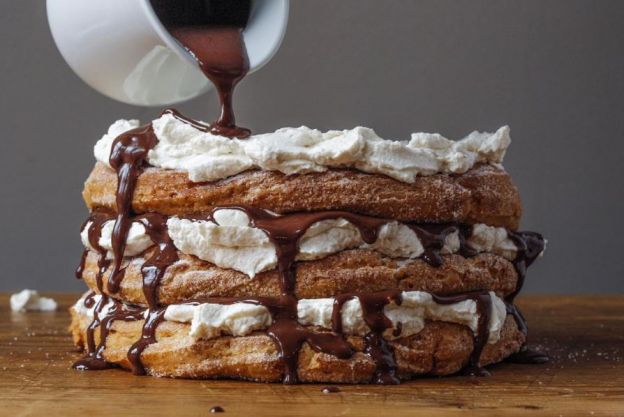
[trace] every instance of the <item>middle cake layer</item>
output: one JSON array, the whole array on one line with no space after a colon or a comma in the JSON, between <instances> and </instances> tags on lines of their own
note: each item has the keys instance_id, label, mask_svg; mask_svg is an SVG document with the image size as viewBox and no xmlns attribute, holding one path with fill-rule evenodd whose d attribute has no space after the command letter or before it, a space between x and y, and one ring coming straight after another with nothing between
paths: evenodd
<instances>
[{"instance_id":1,"label":"middle cake layer","mask_svg":"<svg viewBox=\"0 0 624 417\"><path fill-rule=\"evenodd\" d=\"M527 257L534 258L544 249L541 236L527 232L515 232L482 224L470 225L448 224L430 225L403 223L344 212L329 212L303 213L279 216L263 210L241 207L216 209L208 215L191 218L168 217L155 214L137 217L128 226L128 239L118 253L125 254L113 272L114 221L111 214L95 212L86 223L81 234L86 249L79 275L92 287L132 303L145 303L145 266L152 267L165 252L169 258L154 294L160 305L206 297L259 296L276 296L291 287L299 297L326 297L353 291L378 291L386 289L416 289L448 294L460 291L490 289L504 295L512 294L520 286L522 277L516 264ZM290 265L295 266L289 274L277 273L290 269Z\"/></svg>"},{"instance_id":2,"label":"middle cake layer","mask_svg":"<svg viewBox=\"0 0 624 417\"><path fill-rule=\"evenodd\" d=\"M518 281L517 273L511 262L499 256L487 253L468 258L457 255L444 255L442 265L436 268L421 260L392 260L370 250L348 250L320 260L296 263L296 281L294 294L299 298L314 298L329 297L351 292L372 292L393 289L429 291L440 294L451 294L489 288L502 297L515 292ZM222 268L188 255L179 254L179 261L169 267L162 278L156 295L159 304L166 305L210 297L278 296L281 292L280 278L277 270L260 273L252 279L240 272ZM108 267L103 274L103 292L117 298L133 304L146 304L143 276L141 270L151 250L146 255L127 259L124 264L125 272L118 291L114 292L109 291L107 281L112 267ZM90 250L85 260L82 277L91 290L97 291L98 255Z\"/></svg>"}]
</instances>

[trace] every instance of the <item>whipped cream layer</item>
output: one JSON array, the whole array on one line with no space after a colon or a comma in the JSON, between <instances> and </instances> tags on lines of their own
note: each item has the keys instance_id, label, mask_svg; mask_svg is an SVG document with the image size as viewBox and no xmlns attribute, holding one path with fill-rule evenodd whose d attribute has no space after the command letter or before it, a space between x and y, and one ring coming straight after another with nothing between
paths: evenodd
<instances>
[{"instance_id":1,"label":"whipped cream layer","mask_svg":"<svg viewBox=\"0 0 624 417\"><path fill-rule=\"evenodd\" d=\"M414 182L417 176L441 173L464 173L478 163L500 165L511 142L507 125L492 133L473 132L460 141L451 141L438 134L422 133L412 133L410 141L398 141L382 139L371 128L359 127L348 130L334 130L323 132L303 126L296 128L282 128L270 133L254 135L244 140L228 138L201 131L169 114L165 114L151 123L159 143L148 153L148 162L153 166L165 169L187 171L190 181L197 182L213 181L226 178L251 169L278 171L288 175L325 171L329 168L352 168L368 173L382 174L407 183ZM140 125L137 120L117 120L95 146L94 153L97 160L108 165L112 144L117 136Z\"/></svg>"},{"instance_id":2,"label":"whipped cream layer","mask_svg":"<svg viewBox=\"0 0 624 417\"><path fill-rule=\"evenodd\" d=\"M265 306L244 302L229 304L204 303L168 305L164 316L165 320L191 324L189 335L197 339L208 339L225 335L244 336L258 330L264 330L272 324L272 316ZM384 309L384 313L393 325L383 334L387 338L405 337L418 333L424 328L426 319L460 324L469 327L473 333L477 333L479 316L475 300L467 300L447 305L437 304L429 293L418 291L403 292L401 305L390 303ZM317 326L331 330L331 320L334 298L322 299L302 299L298 301L297 310L298 322L305 326ZM363 318L363 312L359 299L355 298L344 303L341 311L343 330L345 334L363 336L370 331ZM505 303L491 291L491 308L488 343L494 343L498 340L507 315ZM88 309L84 304L85 294L72 308L78 313L93 319L96 302ZM101 309L100 317L105 317L114 302L110 301ZM397 336L393 336L393 330L401 322L401 333ZM94 300L99 301L100 295L95 295Z\"/></svg>"},{"instance_id":3,"label":"whipped cream layer","mask_svg":"<svg viewBox=\"0 0 624 417\"><path fill-rule=\"evenodd\" d=\"M237 270L253 278L256 274L276 268L277 262L276 248L264 231L253 226L247 214L238 209L218 209L213 215L214 220L192 220L170 217L167 222L169 234L178 250L188 255L192 255L221 267ZM295 260L303 261L320 259L344 250L359 248L373 250L391 258L415 259L421 256L425 249L417 234L409 227L404 224L394 221L384 224L379 231L377 240L372 244L365 243L357 227L343 218L333 220L325 220L314 223L299 240L299 251ZM511 260L515 259L517 250L506 229L482 224L475 224L466 243L476 251L493 253ZM141 222L134 222L131 226L124 256L136 256L153 245ZM99 245L108 251L107 256L112 257L111 241L114 221L110 220L103 225ZM441 254L455 254L460 248L458 232L447 235ZM80 234L83 244L92 250L87 234L89 222Z\"/></svg>"}]
</instances>

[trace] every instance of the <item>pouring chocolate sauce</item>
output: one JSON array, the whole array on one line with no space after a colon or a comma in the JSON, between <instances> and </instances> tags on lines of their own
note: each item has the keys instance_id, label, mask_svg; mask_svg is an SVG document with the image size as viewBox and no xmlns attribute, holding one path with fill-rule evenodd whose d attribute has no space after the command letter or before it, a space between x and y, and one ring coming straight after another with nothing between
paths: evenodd
<instances>
[{"instance_id":1,"label":"pouring chocolate sauce","mask_svg":"<svg viewBox=\"0 0 624 417\"><path fill-rule=\"evenodd\" d=\"M243 36L243 31L249 19L251 8L250 0L151 0L156 13L166 28L195 59L205 75L216 87L219 97L221 108L220 116L207 130L215 134L230 137L245 138L250 136L251 130L236 126L233 104L233 96L236 85L242 80L249 71L249 60Z\"/></svg>"}]
</instances>

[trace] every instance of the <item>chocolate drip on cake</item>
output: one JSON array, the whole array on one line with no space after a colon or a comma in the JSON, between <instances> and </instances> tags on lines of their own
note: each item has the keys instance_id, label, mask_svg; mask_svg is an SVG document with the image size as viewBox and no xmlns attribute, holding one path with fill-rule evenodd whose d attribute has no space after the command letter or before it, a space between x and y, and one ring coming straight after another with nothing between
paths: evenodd
<instances>
[{"instance_id":1,"label":"chocolate drip on cake","mask_svg":"<svg viewBox=\"0 0 624 417\"><path fill-rule=\"evenodd\" d=\"M264 231L275 246L278 262L278 269L281 280L282 295L286 295L294 293L296 276L295 269L295 259L299 249L299 241L311 225L320 221L334 219L343 218L353 224L359 231L364 241L371 244L377 240L378 230L387 220L357 214L343 211L324 211L305 213L297 213L283 216L279 216L258 208L240 205L240 206L221 207L217 209L237 209L246 213L254 226ZM215 222L213 209L209 219Z\"/></svg>"},{"instance_id":2,"label":"chocolate drip on cake","mask_svg":"<svg viewBox=\"0 0 624 417\"><path fill-rule=\"evenodd\" d=\"M385 292L366 294L343 294L335 297L332 312L332 330L336 333L342 333L342 306L348 301L354 298L359 299L363 311L364 319L371 331L365 335L365 353L369 355L374 362L376 366L372 382L379 384L398 384L399 380L396 376L396 364L393 353L383 336L384 331L392 327L392 323L385 315L383 311L385 306L392 302L400 306L402 299L400 290L390 290Z\"/></svg>"},{"instance_id":3,"label":"chocolate drip on cake","mask_svg":"<svg viewBox=\"0 0 624 417\"><path fill-rule=\"evenodd\" d=\"M479 361L484 347L487 342L489 335L489 324L491 316L491 307L492 309L491 297L488 291L476 291L463 294L459 294L450 296L445 296L431 295L436 303L445 305L452 304L468 300L472 300L476 303L478 318L478 328L476 333L473 333L473 348L468 362L462 371L465 374L473 376L489 376L489 372L480 366Z\"/></svg>"},{"instance_id":4,"label":"chocolate drip on cake","mask_svg":"<svg viewBox=\"0 0 624 417\"><path fill-rule=\"evenodd\" d=\"M120 282L123 277L121 269L121 264L125 250L129 230L131 226L133 213L132 206L132 201L137 180L145 165L148 152L156 145L158 141L153 131L151 124L128 131L117 137L113 143L109 160L110 166L116 171L118 180L116 198L117 218L115 222L111 243L114 261L113 268L108 281L108 290L113 293L118 293Z\"/></svg>"},{"instance_id":5,"label":"chocolate drip on cake","mask_svg":"<svg viewBox=\"0 0 624 417\"><path fill-rule=\"evenodd\" d=\"M297 299L292 295L285 295L278 298L265 297L244 299L244 301L262 305L268 309L273 319L273 324L268 328L267 333L275 342L284 365L284 372L283 383L288 384L294 384L298 382L297 368L299 351L304 343L308 343L312 349L332 355L340 359L348 359L355 353L341 334L325 332L315 332L300 325L297 316ZM232 299L228 302L239 302L243 299Z\"/></svg>"},{"instance_id":6,"label":"chocolate drip on cake","mask_svg":"<svg viewBox=\"0 0 624 417\"><path fill-rule=\"evenodd\" d=\"M103 224L109 220L109 216L101 212L93 212L83 226L83 228L89 225L87 231L88 240L90 245L98 254L98 268L96 276L96 284L98 289L102 296L96 304L93 299L94 293L90 293L85 299L85 305L90 307L94 305L94 317L86 331L86 344L85 348L87 353L86 357L74 364L74 368L85 370L90 370L105 369L108 365L101 355L103 350L98 345L96 348L94 333L96 328L100 327L104 328L102 322L105 318L99 318L103 307L108 301L108 297L103 294L103 275L110 265L111 261L107 259L107 250L99 244ZM81 258L80 264L76 271L76 276L81 277L85 265L87 249ZM103 344L102 338L99 345ZM107 331L102 330L107 335Z\"/></svg>"},{"instance_id":7,"label":"chocolate drip on cake","mask_svg":"<svg viewBox=\"0 0 624 417\"><path fill-rule=\"evenodd\" d=\"M156 330L159 324L164 320L165 308L162 308L154 310L150 309L143 325L141 338L131 346L127 355L128 359L131 364L133 373L136 375L145 375L146 371L141 359L141 355L148 346L156 342Z\"/></svg>"},{"instance_id":8,"label":"chocolate drip on cake","mask_svg":"<svg viewBox=\"0 0 624 417\"><path fill-rule=\"evenodd\" d=\"M154 254L142 265L141 270L143 281L143 291L148 307L152 310L158 308L158 297L157 292L158 286L167 268L178 260L177 249L174 244L168 233L167 226L167 217L156 213L150 213L141 216L136 219L143 224L149 237L155 244L156 248Z\"/></svg>"},{"instance_id":9,"label":"chocolate drip on cake","mask_svg":"<svg viewBox=\"0 0 624 417\"><path fill-rule=\"evenodd\" d=\"M134 321L142 319L143 315L143 309L136 307L125 305L118 301L102 295L94 310L94 319L87 330L87 355L83 358L73 364L73 367L80 370L101 370L108 369L113 366L111 363L107 362L103 356L103 352L106 346L106 340L113 324L116 321ZM99 317L100 311L102 307L111 302L113 303L104 317ZM84 304L88 307L93 305L93 292L85 298ZM95 347L94 336L94 332L97 327L100 331L100 339L98 345Z\"/></svg>"},{"instance_id":10,"label":"chocolate drip on cake","mask_svg":"<svg viewBox=\"0 0 624 417\"><path fill-rule=\"evenodd\" d=\"M392 323L385 315L383 310L385 306L391 302L400 305L402 301L401 293L397 291L388 291L375 294L359 294L357 296L361 304L364 316L364 320L370 329L370 331L365 337L365 352L374 360L376 367L372 382L378 384L397 384L400 382L396 375L397 366L393 352L383 335L385 330L392 327Z\"/></svg>"},{"instance_id":11,"label":"chocolate drip on cake","mask_svg":"<svg viewBox=\"0 0 624 417\"><path fill-rule=\"evenodd\" d=\"M446 237L450 234L460 230L456 225L429 225L425 226L411 225L409 226L416 234L420 240L425 250L422 256L423 260L432 266L438 267L442 265L442 258L440 254L444 246Z\"/></svg>"},{"instance_id":12,"label":"chocolate drip on cake","mask_svg":"<svg viewBox=\"0 0 624 417\"><path fill-rule=\"evenodd\" d=\"M517 254L514 263L518 276L518 282L515 291L506 297L506 301L512 303L517 295L521 290L524 284L527 269L543 251L545 247L545 243L541 234L533 232L514 232L510 231L508 234L509 238L513 241L517 249Z\"/></svg>"},{"instance_id":13,"label":"chocolate drip on cake","mask_svg":"<svg viewBox=\"0 0 624 417\"><path fill-rule=\"evenodd\" d=\"M177 250L167 232L165 216L151 213L140 216L135 216L131 206L138 177L145 166L148 152L156 145L157 139L150 124L127 132L116 138L111 148L110 165L116 171L118 179L116 199L117 213L112 235L111 244L113 255L112 267L107 284L108 292L113 293L118 292L123 273L121 266L132 221L138 220L144 225L146 232L156 246L153 256L146 261L141 269L143 277L143 291L150 310L145 321L142 338L128 353L136 373L145 373L144 367L140 363L140 355L147 345L155 341L155 330L165 311L157 308L157 287L168 266L177 261ZM109 300L103 290L103 274L112 263L106 259L107 251L99 245L103 224L110 219L110 215L94 212L91 217L88 233L90 245L99 252L97 286L102 296L94 311L94 319L87 329L87 357L73 365L80 369L106 369L106 363L102 356L106 338L114 321L119 320L128 321L142 319L134 309L129 310L116 300L104 319L100 317L101 309ZM93 332L99 326L101 333L99 347L95 347ZM85 256L76 272L82 274Z\"/></svg>"}]
</instances>

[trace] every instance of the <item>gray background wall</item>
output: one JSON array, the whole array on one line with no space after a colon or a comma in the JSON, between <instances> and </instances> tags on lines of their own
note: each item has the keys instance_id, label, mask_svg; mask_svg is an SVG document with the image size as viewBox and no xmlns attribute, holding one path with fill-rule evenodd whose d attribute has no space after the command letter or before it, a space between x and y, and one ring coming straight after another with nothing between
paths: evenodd
<instances>
[{"instance_id":1,"label":"gray background wall","mask_svg":"<svg viewBox=\"0 0 624 417\"><path fill-rule=\"evenodd\" d=\"M374 127L381 136L406 139L412 131L436 131L456 139L475 129L492 130L509 123L514 141L505 163L521 191L525 207L524 228L543 232L550 240L548 254L531 269L526 292L624 292L624 168L624 1L565 0L473 0L453 1L293 0L289 30L281 50L268 66L248 78L237 92L239 122L260 132L283 126L304 124L322 129L351 127L359 124ZM81 252L78 230L87 213L80 197L81 186L93 164L92 146L114 119L122 117L150 120L159 109L135 108L108 100L82 83L63 62L49 35L43 0L0 1L0 291L31 287L43 290L80 290L83 285L72 277ZM178 107L191 116L209 118L216 114L216 99L213 93Z\"/></svg>"}]
</instances>

